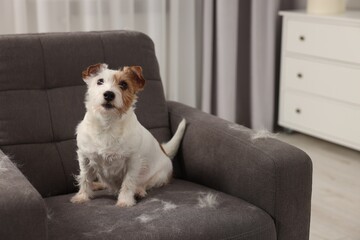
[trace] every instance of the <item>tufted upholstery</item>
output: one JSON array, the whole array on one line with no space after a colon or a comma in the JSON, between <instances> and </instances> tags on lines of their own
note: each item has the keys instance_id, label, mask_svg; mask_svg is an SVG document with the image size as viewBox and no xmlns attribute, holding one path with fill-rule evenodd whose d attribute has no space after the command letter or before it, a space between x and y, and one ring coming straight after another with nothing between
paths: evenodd
<instances>
[{"instance_id":1,"label":"tufted upholstery","mask_svg":"<svg viewBox=\"0 0 360 240\"><path fill-rule=\"evenodd\" d=\"M309 238L312 175L312 160L303 151L272 138L254 139L253 131L210 115L176 102L165 102L153 42L144 34L128 31L104 32L36 34L0 36L0 239L20 240L67 239L231 239L264 240L304 240ZM73 174L79 172L76 157L75 127L85 114L83 101L86 88L81 78L81 72L87 65L105 61L112 68L128 65L142 65L147 82L139 97L136 110L139 121L161 142L166 141L175 130L182 118L186 118L187 126L177 157L173 162L177 179L165 187L152 190L132 208L115 208L116 197L108 192L98 192L94 199L81 205L73 204L69 201L75 190ZM207 192L217 196L216 206L201 207Z\"/></svg>"},{"instance_id":2,"label":"tufted upholstery","mask_svg":"<svg viewBox=\"0 0 360 240\"><path fill-rule=\"evenodd\" d=\"M136 111L140 122L154 134L161 142L169 138L169 131L167 111L160 78L158 64L155 56L153 42L146 35L136 32L117 32L71 33L71 41L68 41L69 35L64 33L5 36L0 37L0 148L19 165L20 169L42 196L51 196L74 192L75 190L73 174L77 173L78 169L76 154L75 128L85 113L83 101L86 88L81 76L82 70L93 63L104 62L112 68L129 65L142 65L146 82L145 90L141 92Z\"/></svg>"}]
</instances>

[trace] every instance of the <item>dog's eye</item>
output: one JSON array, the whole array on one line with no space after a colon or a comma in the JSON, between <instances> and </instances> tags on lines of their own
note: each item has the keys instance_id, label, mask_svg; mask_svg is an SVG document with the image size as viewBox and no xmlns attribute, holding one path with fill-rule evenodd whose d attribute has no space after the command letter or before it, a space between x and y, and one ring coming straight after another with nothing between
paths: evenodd
<instances>
[{"instance_id":1,"label":"dog's eye","mask_svg":"<svg viewBox=\"0 0 360 240\"><path fill-rule=\"evenodd\" d=\"M97 84L98 85L102 85L104 82L104 80L102 79L98 79Z\"/></svg>"},{"instance_id":2,"label":"dog's eye","mask_svg":"<svg viewBox=\"0 0 360 240\"><path fill-rule=\"evenodd\" d=\"M124 81L121 81L119 84L119 85L122 90L126 90L128 88L128 84Z\"/></svg>"}]
</instances>

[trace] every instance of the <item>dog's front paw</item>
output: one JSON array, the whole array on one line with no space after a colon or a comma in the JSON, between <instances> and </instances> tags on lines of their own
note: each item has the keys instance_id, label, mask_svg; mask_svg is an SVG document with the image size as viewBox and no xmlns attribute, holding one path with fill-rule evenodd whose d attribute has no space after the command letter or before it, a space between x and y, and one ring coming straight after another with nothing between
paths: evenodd
<instances>
[{"instance_id":1,"label":"dog's front paw","mask_svg":"<svg viewBox=\"0 0 360 240\"><path fill-rule=\"evenodd\" d=\"M78 193L69 200L73 203L83 203L89 201L90 199L88 195L84 193Z\"/></svg>"},{"instance_id":2,"label":"dog's front paw","mask_svg":"<svg viewBox=\"0 0 360 240\"><path fill-rule=\"evenodd\" d=\"M119 199L116 204L117 207L130 207L135 205L136 203L135 199L126 199L128 200L123 199Z\"/></svg>"},{"instance_id":3,"label":"dog's front paw","mask_svg":"<svg viewBox=\"0 0 360 240\"><path fill-rule=\"evenodd\" d=\"M145 189L143 188L137 188L136 192L135 193L136 197L141 198L142 198L146 197L147 193Z\"/></svg>"}]
</instances>

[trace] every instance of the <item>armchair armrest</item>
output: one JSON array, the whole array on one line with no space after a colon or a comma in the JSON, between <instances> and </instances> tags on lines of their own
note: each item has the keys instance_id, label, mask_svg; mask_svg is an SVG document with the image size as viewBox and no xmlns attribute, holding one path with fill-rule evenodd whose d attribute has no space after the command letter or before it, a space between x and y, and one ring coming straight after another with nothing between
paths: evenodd
<instances>
[{"instance_id":1,"label":"armchair armrest","mask_svg":"<svg viewBox=\"0 0 360 240\"><path fill-rule=\"evenodd\" d=\"M173 133L182 118L186 119L188 124L179 153L177 163L185 179L216 189L240 198L263 209L274 218L278 239L300 240L309 238L312 180L312 163L309 157L302 151L292 146L272 138L267 138L251 140L255 133L251 130L231 123L182 104L174 102L168 102L168 107L171 126Z\"/></svg>"},{"instance_id":2,"label":"armchair armrest","mask_svg":"<svg viewBox=\"0 0 360 240\"><path fill-rule=\"evenodd\" d=\"M25 177L9 159L0 149L0 239L14 240L25 239L30 239L39 240L47 238L47 221L45 204L41 196Z\"/></svg>"}]
</instances>

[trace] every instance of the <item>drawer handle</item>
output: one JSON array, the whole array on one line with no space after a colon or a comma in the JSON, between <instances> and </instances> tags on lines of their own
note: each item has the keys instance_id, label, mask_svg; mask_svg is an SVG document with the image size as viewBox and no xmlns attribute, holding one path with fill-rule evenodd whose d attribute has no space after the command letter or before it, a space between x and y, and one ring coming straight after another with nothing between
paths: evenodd
<instances>
[{"instance_id":1,"label":"drawer handle","mask_svg":"<svg viewBox=\"0 0 360 240\"><path fill-rule=\"evenodd\" d=\"M301 109L300 108L296 108L295 112L298 114L301 114Z\"/></svg>"},{"instance_id":2,"label":"drawer handle","mask_svg":"<svg viewBox=\"0 0 360 240\"><path fill-rule=\"evenodd\" d=\"M299 39L300 41L304 42L305 40L305 36L301 35L300 34Z\"/></svg>"},{"instance_id":3,"label":"drawer handle","mask_svg":"<svg viewBox=\"0 0 360 240\"><path fill-rule=\"evenodd\" d=\"M300 79L304 78L303 77L302 73L297 73L297 77Z\"/></svg>"}]
</instances>

